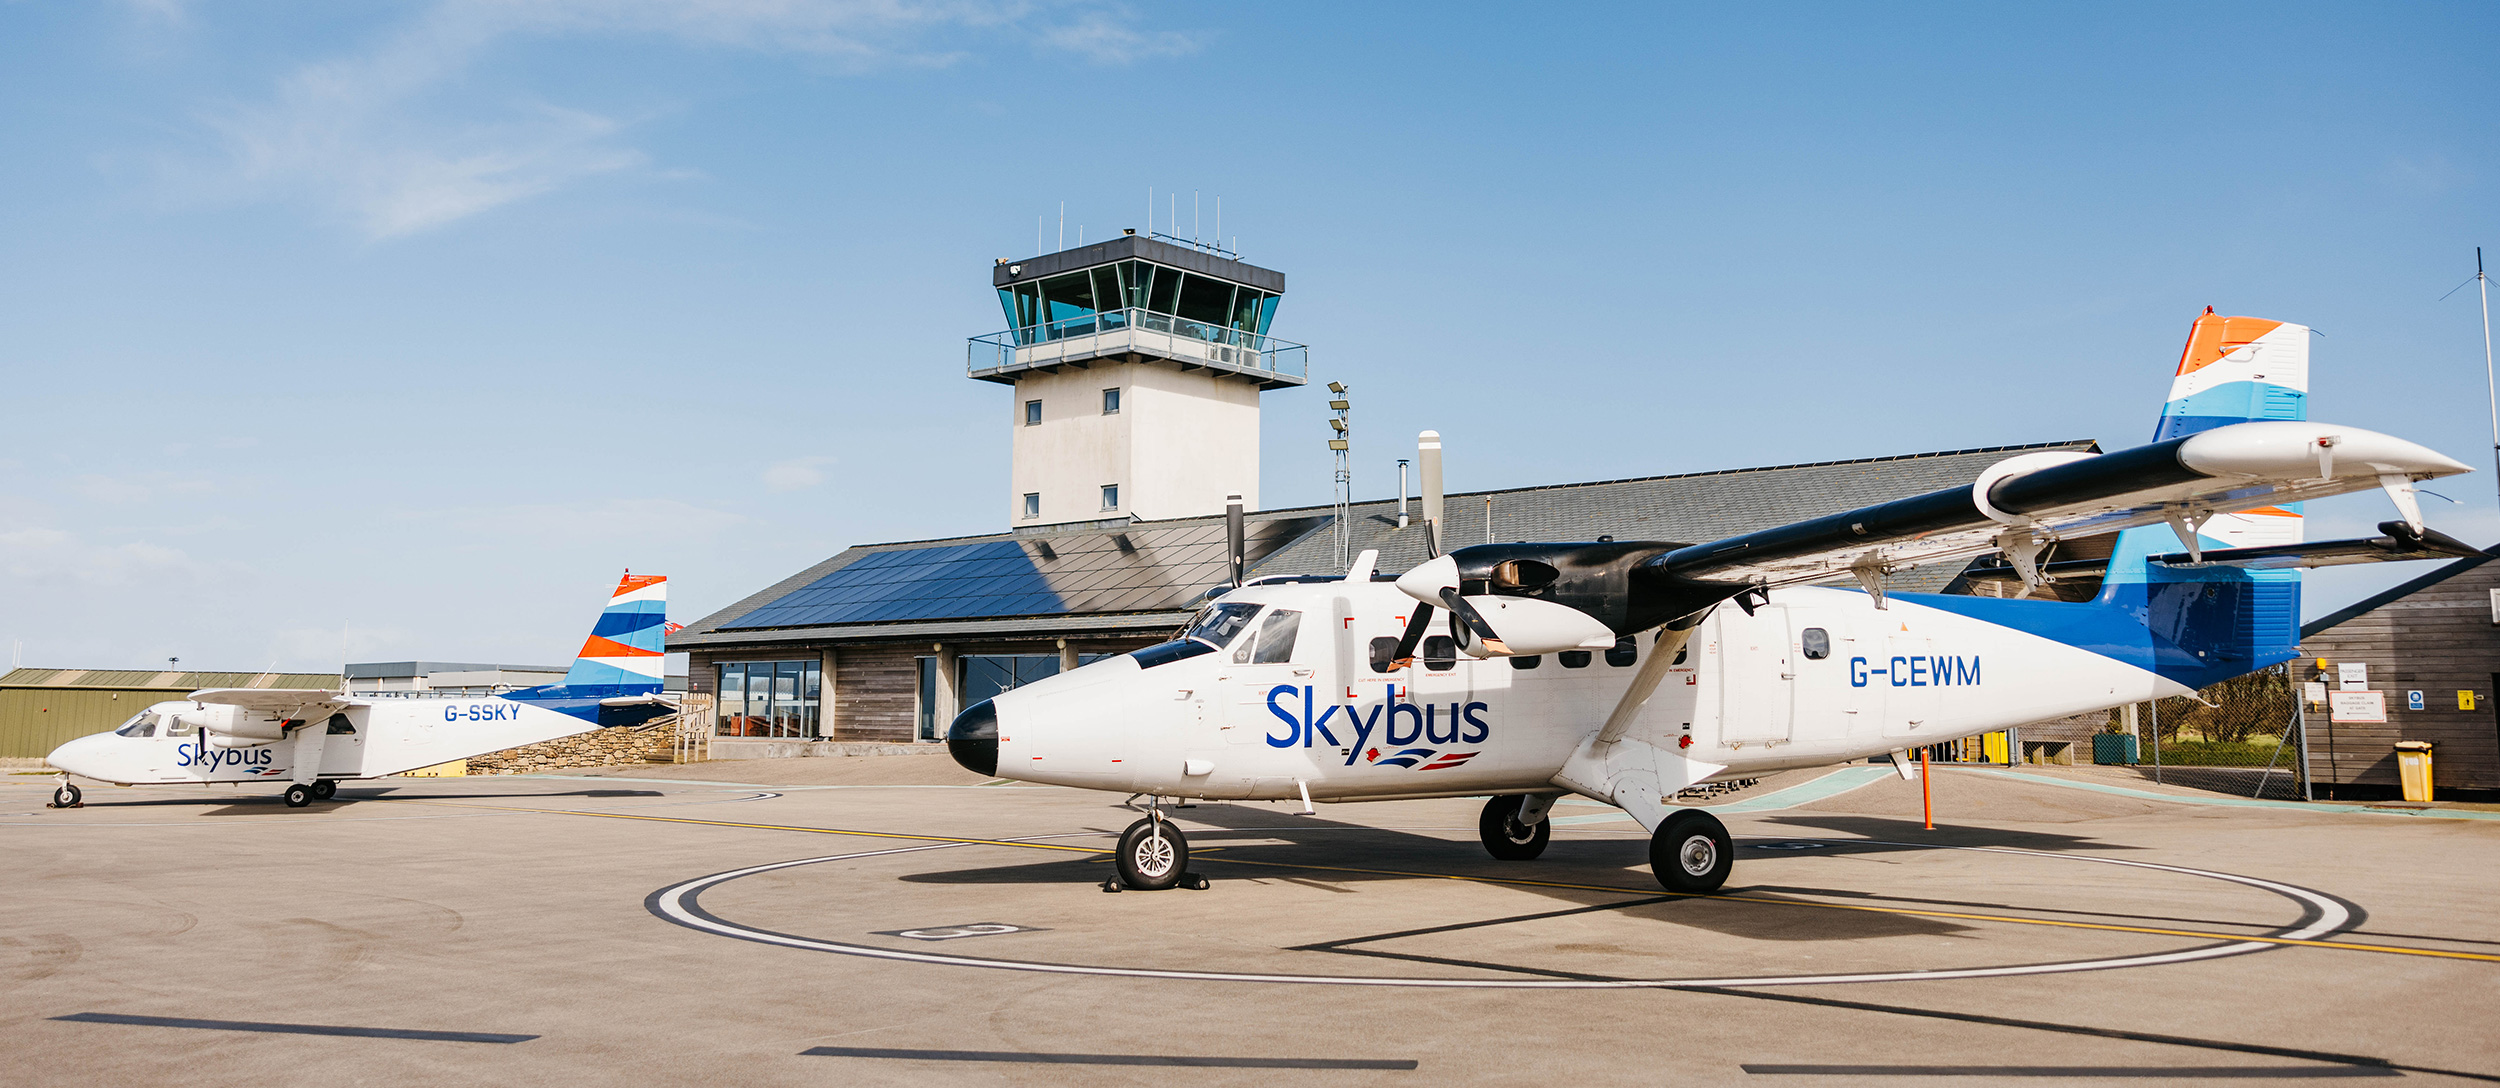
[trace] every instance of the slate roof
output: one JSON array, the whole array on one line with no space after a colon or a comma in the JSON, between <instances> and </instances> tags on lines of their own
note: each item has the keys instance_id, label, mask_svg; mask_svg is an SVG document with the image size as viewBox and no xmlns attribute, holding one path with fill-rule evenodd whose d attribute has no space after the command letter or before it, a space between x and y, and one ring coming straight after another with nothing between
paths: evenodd
<instances>
[{"instance_id":1,"label":"slate roof","mask_svg":"<svg viewBox=\"0 0 2500 1088\"><path fill-rule=\"evenodd\" d=\"M1212 530L1220 541L1223 518L1217 516L1136 523L1124 529L1073 527L1064 534L1026 532L855 546L693 623L668 639L671 651L774 642L1164 631L1182 622L1205 592L1227 576L1221 550L1206 555L1203 538ZM2093 441L2080 440L1451 494L1445 498L1446 548L1496 541L1589 541L1606 534L1625 540L1703 542L1970 482L1986 467L2016 454L2048 450L2099 450ZM964 591L932 582L930 608L882 621L762 626L758 621L806 615L797 606L835 597L844 569L883 552L985 545L976 551L990 567L1011 548L1024 555L1015 577L1065 578L1064 601L1106 600L1097 591L1103 578L1129 577L1141 590L1119 594L1109 607L1034 608L1040 598L1029 592L999 592L1000 608L1024 609L969 616L958 602L938 608L936 598L960 602ZM1248 514L1250 576L1336 572L1332 508L1309 507ZM1425 558L1419 508L1405 531L1397 528L1395 498L1352 505L1350 553L1377 548L1381 572L1401 572ZM1163 558L1141 551L1126 573L1086 573L1087 584L1064 566L1106 553L1101 541L1123 533L1133 541L1159 535L1190 542ZM1887 584L1897 592L1941 592L1964 566L1947 562L1898 573ZM977 577L1008 578L984 567Z\"/></svg>"}]
</instances>

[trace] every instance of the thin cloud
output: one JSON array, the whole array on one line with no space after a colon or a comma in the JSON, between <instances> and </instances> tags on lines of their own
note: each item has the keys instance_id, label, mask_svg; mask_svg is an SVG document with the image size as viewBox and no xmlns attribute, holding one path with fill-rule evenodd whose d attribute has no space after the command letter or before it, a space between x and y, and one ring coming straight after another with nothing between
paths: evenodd
<instances>
[{"instance_id":1,"label":"thin cloud","mask_svg":"<svg viewBox=\"0 0 2500 1088\"><path fill-rule=\"evenodd\" d=\"M304 66L281 79L268 100L212 110L203 119L226 155L220 178L185 178L242 199L280 197L312 200L375 241L409 236L602 176L650 169L649 155L625 143L632 120L533 98L486 107L446 101L490 48L509 39L654 35L693 46L812 56L856 72L880 68L943 66L961 55L928 43L943 31L1016 27L1050 46L1106 65L1193 51L1195 38L1174 32L1143 30L1095 11L1036 31L1021 29L1036 9L1020 0L446 0L394 31L371 50Z\"/></svg>"},{"instance_id":2,"label":"thin cloud","mask_svg":"<svg viewBox=\"0 0 2500 1088\"><path fill-rule=\"evenodd\" d=\"M774 463L763 470L762 479L771 492L784 493L812 488L822 483L825 477L823 469L835 462L835 458L828 456L809 456Z\"/></svg>"}]
</instances>

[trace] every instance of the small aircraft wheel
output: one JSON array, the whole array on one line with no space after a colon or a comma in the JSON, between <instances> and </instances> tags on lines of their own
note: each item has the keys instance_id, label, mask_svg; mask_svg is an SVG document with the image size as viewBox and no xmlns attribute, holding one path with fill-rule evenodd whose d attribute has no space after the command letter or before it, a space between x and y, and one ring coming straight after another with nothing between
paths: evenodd
<instances>
[{"instance_id":1,"label":"small aircraft wheel","mask_svg":"<svg viewBox=\"0 0 2500 1088\"><path fill-rule=\"evenodd\" d=\"M82 803L82 793L75 785L64 783L56 788L53 800L53 807L60 808L79 807Z\"/></svg>"},{"instance_id":2,"label":"small aircraft wheel","mask_svg":"<svg viewBox=\"0 0 2500 1088\"><path fill-rule=\"evenodd\" d=\"M1173 823L1148 818L1139 820L1128 828L1120 838L1115 859L1120 878L1130 887L1143 890L1162 890L1175 886L1187 871L1188 851L1186 840Z\"/></svg>"},{"instance_id":3,"label":"small aircraft wheel","mask_svg":"<svg viewBox=\"0 0 2500 1088\"><path fill-rule=\"evenodd\" d=\"M283 795L286 805L290 807L305 807L313 800L314 792L307 784L295 783L287 787Z\"/></svg>"},{"instance_id":4,"label":"small aircraft wheel","mask_svg":"<svg viewBox=\"0 0 2500 1088\"><path fill-rule=\"evenodd\" d=\"M1550 820L1541 820L1531 825L1522 825L1517 818L1526 800L1522 795L1506 795L1490 798L1481 815L1479 825L1481 840L1491 856L1499 860L1518 861L1533 860L1542 854L1549 843L1552 830Z\"/></svg>"},{"instance_id":5,"label":"small aircraft wheel","mask_svg":"<svg viewBox=\"0 0 2500 1088\"><path fill-rule=\"evenodd\" d=\"M1707 894L1718 890L1728 878L1734 858L1732 840L1719 820L1707 812L1691 808L1674 812L1664 820L1653 834L1650 850L1653 874L1667 891L1686 894Z\"/></svg>"},{"instance_id":6,"label":"small aircraft wheel","mask_svg":"<svg viewBox=\"0 0 2500 1088\"><path fill-rule=\"evenodd\" d=\"M330 801L336 793L337 783L331 780L321 780L311 784L312 795L315 800L324 801Z\"/></svg>"}]
</instances>

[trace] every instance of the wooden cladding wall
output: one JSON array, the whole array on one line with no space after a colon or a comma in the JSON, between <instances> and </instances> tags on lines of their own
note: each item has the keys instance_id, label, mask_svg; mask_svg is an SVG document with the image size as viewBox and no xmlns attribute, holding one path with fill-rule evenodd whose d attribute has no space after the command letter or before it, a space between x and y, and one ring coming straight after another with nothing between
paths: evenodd
<instances>
[{"instance_id":1,"label":"wooden cladding wall","mask_svg":"<svg viewBox=\"0 0 2500 1088\"><path fill-rule=\"evenodd\" d=\"M2304 660L2295 663L2295 680L2323 680L2331 691L2338 686L2332 671L2320 676L2316 661L2367 663L2369 687L2386 695L2387 723L2332 723L2324 707L2310 706L2312 774L2315 782L2394 787L2398 781L2392 746L2399 740L2433 741L2435 778L2438 788L2500 789L2500 699L2495 699L2495 672L2500 672L2500 627L2492 622L2491 590L2500 586L2500 563L2486 563L2303 639ZM2407 692L2423 691L2425 710L2407 710ZM2458 709L2459 691L2475 692L2475 710Z\"/></svg>"},{"instance_id":2,"label":"wooden cladding wall","mask_svg":"<svg viewBox=\"0 0 2500 1088\"><path fill-rule=\"evenodd\" d=\"M839 647L835 652L833 690L835 731L832 739L846 741L912 742L918 705L916 657L933 653L926 643Z\"/></svg>"}]
</instances>

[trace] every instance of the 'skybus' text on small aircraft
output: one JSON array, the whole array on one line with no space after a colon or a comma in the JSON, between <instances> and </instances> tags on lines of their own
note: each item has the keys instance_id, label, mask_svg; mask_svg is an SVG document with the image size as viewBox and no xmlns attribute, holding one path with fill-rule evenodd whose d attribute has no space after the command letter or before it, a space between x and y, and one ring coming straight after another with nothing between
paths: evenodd
<instances>
[{"instance_id":1,"label":"'skybus' text on small aircraft","mask_svg":"<svg viewBox=\"0 0 2500 1088\"><path fill-rule=\"evenodd\" d=\"M1167 797L1341 802L1492 795L1479 820L1483 846L1498 859L1534 859L1548 844L1552 802L1571 793L1620 807L1650 832L1653 874L1670 892L1709 893L1727 880L1734 853L1726 829L1707 811L1673 805L1677 792L1701 782L1885 756L1908 778L1910 749L2030 722L2191 691L2290 659L2297 651L2301 567L2477 554L2423 524L2414 484L2468 467L2399 437L2307 420L2308 328L2208 311L2195 321L2151 444L2110 453L2042 452L2009 457L1963 485L1713 541L1485 544L1439 553L1438 435L1424 432L1426 561L1390 580L1367 551L1342 578L1264 578L1214 596L1176 639L1023 686L963 710L948 728L954 758L981 775ZM1884 592L1885 574L1913 564L2002 555L1984 574L2034 587L2076 564L2051 562L2057 543L2117 533L2097 597L2088 602ZM1194 885L1185 837L1154 806L1119 838L1111 890ZM2400 513L2376 538L2303 544L2299 502L2382 488Z\"/></svg>"},{"instance_id":2,"label":"'skybus' text on small aircraft","mask_svg":"<svg viewBox=\"0 0 2500 1088\"><path fill-rule=\"evenodd\" d=\"M374 778L601 728L637 725L673 710L663 695L666 577L628 575L622 578L562 683L475 697L387 697L317 689L209 689L143 709L117 730L71 740L48 756L49 765L65 773L53 804L67 808L83 802L73 778L124 785L285 782L284 801L295 808L332 797L339 781Z\"/></svg>"}]
</instances>

